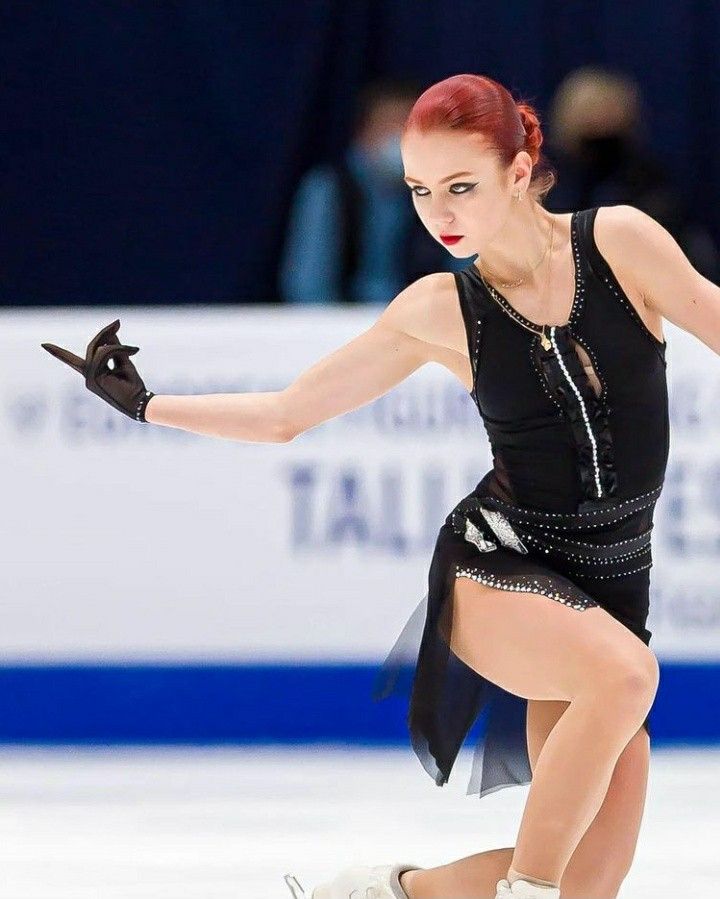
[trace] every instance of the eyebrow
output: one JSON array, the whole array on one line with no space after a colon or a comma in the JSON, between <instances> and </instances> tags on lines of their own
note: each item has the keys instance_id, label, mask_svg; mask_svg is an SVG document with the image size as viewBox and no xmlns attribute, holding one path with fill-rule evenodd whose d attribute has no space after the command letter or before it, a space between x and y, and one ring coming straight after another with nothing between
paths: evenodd
<instances>
[{"instance_id":1,"label":"eyebrow","mask_svg":"<svg viewBox=\"0 0 720 899\"><path fill-rule=\"evenodd\" d=\"M442 184L453 179L453 178L466 175L471 175L474 173L466 171L461 171L463 172L458 172L441 179L439 183ZM416 179L410 177L406 177L402 180L411 181L415 183L421 184L421 182Z\"/></svg>"}]
</instances>

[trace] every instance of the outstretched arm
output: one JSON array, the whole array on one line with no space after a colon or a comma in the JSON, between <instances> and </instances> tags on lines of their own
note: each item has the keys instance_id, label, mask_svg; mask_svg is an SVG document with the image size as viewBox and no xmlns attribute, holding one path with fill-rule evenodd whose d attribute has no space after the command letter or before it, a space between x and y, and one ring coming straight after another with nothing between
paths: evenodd
<instances>
[{"instance_id":1,"label":"outstretched arm","mask_svg":"<svg viewBox=\"0 0 720 899\"><path fill-rule=\"evenodd\" d=\"M369 403L387 392L425 363L437 360L440 348L416 335L426 330L433 295L445 273L420 278L396 296L370 328L302 373L285 390L273 392L152 397L145 411L146 421L207 435L252 442L287 442L318 424Z\"/></svg>"},{"instance_id":2,"label":"outstretched arm","mask_svg":"<svg viewBox=\"0 0 720 899\"><path fill-rule=\"evenodd\" d=\"M695 336L720 355L720 288L694 269L677 243L667 230L651 217L635 208L623 205L605 211L611 215L613 227L606 233L613 242L618 258L625 258L632 263L629 268L647 306L654 309L674 324Z\"/></svg>"}]
</instances>

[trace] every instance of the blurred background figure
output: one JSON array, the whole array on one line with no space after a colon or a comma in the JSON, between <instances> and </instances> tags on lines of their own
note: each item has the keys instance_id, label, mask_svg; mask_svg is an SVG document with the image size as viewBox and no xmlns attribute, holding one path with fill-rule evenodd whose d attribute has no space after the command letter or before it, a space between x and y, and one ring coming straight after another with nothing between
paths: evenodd
<instances>
[{"instance_id":1,"label":"blurred background figure","mask_svg":"<svg viewBox=\"0 0 720 899\"><path fill-rule=\"evenodd\" d=\"M707 230L690 215L681 195L663 166L648 147L647 135L643 127L643 104L639 84L624 74L600 67L586 66L573 71L560 83L551 101L547 120L548 136L547 154L554 164L558 178L545 206L554 212L588 208L603 205L628 204L645 211L670 231L698 270L716 283L720 274L720 261L717 247Z\"/></svg>"},{"instance_id":2,"label":"blurred background figure","mask_svg":"<svg viewBox=\"0 0 720 899\"><path fill-rule=\"evenodd\" d=\"M421 276L441 270L459 270L471 260L457 260L429 235L414 210L408 188L403 179L404 172L400 148L402 128L413 104L421 92L421 86L410 79L383 79L370 82L359 93L352 141L340 157L309 169L301 180L292 203L279 278L281 299L294 303L388 303L401 290Z\"/></svg>"}]
</instances>

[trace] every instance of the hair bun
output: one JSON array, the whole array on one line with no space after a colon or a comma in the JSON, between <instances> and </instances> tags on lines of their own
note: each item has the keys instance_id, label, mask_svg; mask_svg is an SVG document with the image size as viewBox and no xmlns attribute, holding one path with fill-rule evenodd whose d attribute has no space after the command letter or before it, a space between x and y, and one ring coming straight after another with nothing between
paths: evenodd
<instances>
[{"instance_id":1,"label":"hair bun","mask_svg":"<svg viewBox=\"0 0 720 899\"><path fill-rule=\"evenodd\" d=\"M533 107L528 104L523 102L518 102L517 107L525 133L525 143L524 148L530 155L534 166L538 162L540 155L539 149L543 142L543 135L541 130L538 116Z\"/></svg>"}]
</instances>

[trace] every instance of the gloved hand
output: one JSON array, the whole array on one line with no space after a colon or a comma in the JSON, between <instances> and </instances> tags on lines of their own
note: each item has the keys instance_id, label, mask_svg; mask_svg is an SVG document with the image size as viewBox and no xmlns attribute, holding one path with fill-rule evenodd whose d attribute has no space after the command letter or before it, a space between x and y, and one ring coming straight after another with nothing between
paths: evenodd
<instances>
[{"instance_id":1,"label":"gloved hand","mask_svg":"<svg viewBox=\"0 0 720 899\"><path fill-rule=\"evenodd\" d=\"M139 347L121 345L116 336L121 321L117 320L101 330L88 344L85 359L80 358L69 351L50 343L41 344L49 353L67 364L84 376L86 387L118 410L138 421L145 422L145 410L148 403L155 394L147 390L133 363L127 358L139 351ZM110 369L108 365L109 358L113 358L114 368Z\"/></svg>"}]
</instances>

